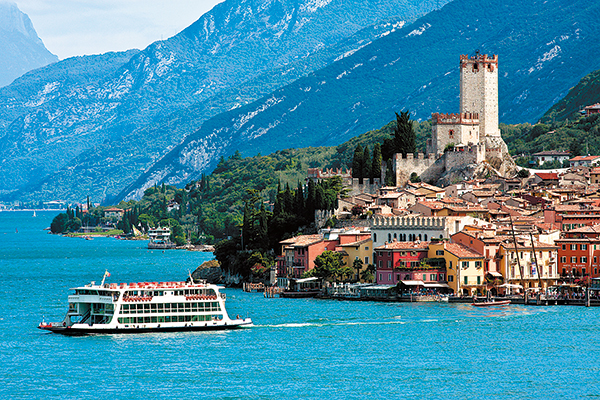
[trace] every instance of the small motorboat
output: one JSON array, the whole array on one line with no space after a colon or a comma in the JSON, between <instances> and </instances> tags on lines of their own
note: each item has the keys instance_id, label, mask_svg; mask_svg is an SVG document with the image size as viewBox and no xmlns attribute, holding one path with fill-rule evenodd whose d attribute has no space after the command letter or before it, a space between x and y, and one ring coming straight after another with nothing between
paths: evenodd
<instances>
[{"instance_id":1,"label":"small motorboat","mask_svg":"<svg viewBox=\"0 0 600 400\"><path fill-rule=\"evenodd\" d=\"M512 300L503 300L499 301L491 300L485 300L487 301L479 302L473 302L471 306L480 307L501 306L505 306L510 304Z\"/></svg>"}]
</instances>

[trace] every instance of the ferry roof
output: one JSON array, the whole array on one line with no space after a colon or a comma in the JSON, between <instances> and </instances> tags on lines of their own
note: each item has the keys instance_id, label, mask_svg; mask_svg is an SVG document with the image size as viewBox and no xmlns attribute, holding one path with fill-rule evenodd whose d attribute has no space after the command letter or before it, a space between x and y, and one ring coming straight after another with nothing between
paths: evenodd
<instances>
[{"instance_id":1,"label":"ferry roof","mask_svg":"<svg viewBox=\"0 0 600 400\"><path fill-rule=\"evenodd\" d=\"M199 283L191 283L184 281L179 282L147 282L125 283L106 283L103 285L98 285L93 282L87 285L71 288L72 290L79 289L114 289L160 289L183 288L193 288L213 286L220 287L215 285L209 284L205 282Z\"/></svg>"}]
</instances>

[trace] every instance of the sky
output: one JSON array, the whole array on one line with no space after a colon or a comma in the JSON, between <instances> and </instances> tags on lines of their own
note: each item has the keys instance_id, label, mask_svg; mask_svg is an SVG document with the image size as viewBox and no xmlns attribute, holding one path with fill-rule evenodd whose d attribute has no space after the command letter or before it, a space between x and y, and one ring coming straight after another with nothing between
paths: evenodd
<instances>
[{"instance_id":1,"label":"sky","mask_svg":"<svg viewBox=\"0 0 600 400\"><path fill-rule=\"evenodd\" d=\"M186 28L223 0L12 0L31 20L35 29L49 51L63 59L73 56L105 53L111 51L122 51L134 48L142 49L155 41L169 38Z\"/></svg>"}]
</instances>

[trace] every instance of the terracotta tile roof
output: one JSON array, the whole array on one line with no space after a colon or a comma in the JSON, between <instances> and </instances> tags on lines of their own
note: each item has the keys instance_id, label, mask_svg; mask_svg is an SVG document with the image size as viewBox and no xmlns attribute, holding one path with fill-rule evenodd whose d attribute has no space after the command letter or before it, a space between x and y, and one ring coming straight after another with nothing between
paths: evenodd
<instances>
[{"instance_id":1,"label":"terracotta tile roof","mask_svg":"<svg viewBox=\"0 0 600 400\"><path fill-rule=\"evenodd\" d=\"M568 205L560 204L555 206L555 211L557 212L580 211L593 211L600 212L600 207L588 206L582 204Z\"/></svg>"},{"instance_id":2,"label":"terracotta tile roof","mask_svg":"<svg viewBox=\"0 0 600 400\"><path fill-rule=\"evenodd\" d=\"M546 231L556 230L560 230L561 225L556 223L535 223L534 225L540 229Z\"/></svg>"},{"instance_id":3,"label":"terracotta tile roof","mask_svg":"<svg viewBox=\"0 0 600 400\"><path fill-rule=\"evenodd\" d=\"M492 197L495 195L495 191L483 190L473 190L471 193L476 197Z\"/></svg>"},{"instance_id":4,"label":"terracotta tile roof","mask_svg":"<svg viewBox=\"0 0 600 400\"><path fill-rule=\"evenodd\" d=\"M461 244L455 243L446 243L444 247L446 250L459 258L483 258L483 255L476 252Z\"/></svg>"},{"instance_id":5,"label":"terracotta tile roof","mask_svg":"<svg viewBox=\"0 0 600 400\"><path fill-rule=\"evenodd\" d=\"M431 201L423 200L421 201L417 201L417 205L418 204L431 209L441 209L446 205L442 203L437 201Z\"/></svg>"},{"instance_id":6,"label":"terracotta tile roof","mask_svg":"<svg viewBox=\"0 0 600 400\"><path fill-rule=\"evenodd\" d=\"M420 183L408 183L407 187L408 186L410 186L416 188L421 188L430 190L436 192L445 192L445 189L423 182L418 182Z\"/></svg>"},{"instance_id":7,"label":"terracotta tile roof","mask_svg":"<svg viewBox=\"0 0 600 400\"><path fill-rule=\"evenodd\" d=\"M280 244L287 244L292 247L304 247L324 240L322 236L318 234L312 235L303 235L294 237L280 242Z\"/></svg>"},{"instance_id":8,"label":"terracotta tile roof","mask_svg":"<svg viewBox=\"0 0 600 400\"><path fill-rule=\"evenodd\" d=\"M568 231L570 233L600 233L600 225L594 225L592 226L586 226L573 229Z\"/></svg>"},{"instance_id":9,"label":"terracotta tile roof","mask_svg":"<svg viewBox=\"0 0 600 400\"><path fill-rule=\"evenodd\" d=\"M594 156L588 155L590 156L578 156L571 159L568 161L592 161L597 159L600 158L600 156Z\"/></svg>"},{"instance_id":10,"label":"terracotta tile roof","mask_svg":"<svg viewBox=\"0 0 600 400\"><path fill-rule=\"evenodd\" d=\"M426 241L416 242L399 242L395 242L387 243L385 245L375 248L375 250L401 250L420 249L427 250L429 246L430 242Z\"/></svg>"},{"instance_id":11,"label":"terracotta tile roof","mask_svg":"<svg viewBox=\"0 0 600 400\"><path fill-rule=\"evenodd\" d=\"M404 196L404 194L403 193L393 192L389 192L391 193L387 193L381 196L380 195L380 199L396 199Z\"/></svg>"},{"instance_id":12,"label":"terracotta tile roof","mask_svg":"<svg viewBox=\"0 0 600 400\"><path fill-rule=\"evenodd\" d=\"M556 173L546 173L538 172L534 174L540 178L540 179L545 180L558 180L558 174Z\"/></svg>"},{"instance_id":13,"label":"terracotta tile roof","mask_svg":"<svg viewBox=\"0 0 600 400\"><path fill-rule=\"evenodd\" d=\"M459 212L481 212L486 213L490 211L486 208L479 206L471 205L473 206L457 206L447 205L442 208L448 209L452 211Z\"/></svg>"}]
</instances>

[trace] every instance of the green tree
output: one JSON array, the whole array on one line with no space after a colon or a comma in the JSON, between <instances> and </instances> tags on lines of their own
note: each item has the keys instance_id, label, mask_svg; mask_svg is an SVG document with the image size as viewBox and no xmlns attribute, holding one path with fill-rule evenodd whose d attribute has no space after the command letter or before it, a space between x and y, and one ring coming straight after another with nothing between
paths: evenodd
<instances>
[{"instance_id":1,"label":"green tree","mask_svg":"<svg viewBox=\"0 0 600 400\"><path fill-rule=\"evenodd\" d=\"M50 227L52 233L62 233L66 232L68 221L69 223L69 217L67 213L61 213L54 217Z\"/></svg>"},{"instance_id":2,"label":"green tree","mask_svg":"<svg viewBox=\"0 0 600 400\"><path fill-rule=\"evenodd\" d=\"M371 170L371 178L372 180L381 178L382 157L381 150L381 146L379 143L375 143L373 151L373 154Z\"/></svg>"},{"instance_id":3,"label":"green tree","mask_svg":"<svg viewBox=\"0 0 600 400\"><path fill-rule=\"evenodd\" d=\"M339 274L341 268L345 266L342 254L327 250L315 258L315 267L312 275L326 280L335 277Z\"/></svg>"},{"instance_id":4,"label":"green tree","mask_svg":"<svg viewBox=\"0 0 600 400\"><path fill-rule=\"evenodd\" d=\"M569 148L572 157L576 157L581 155L583 150L583 147L580 140L578 138L574 138L571 142Z\"/></svg>"},{"instance_id":5,"label":"green tree","mask_svg":"<svg viewBox=\"0 0 600 400\"><path fill-rule=\"evenodd\" d=\"M414 183L421 182L421 178L418 176L416 172L412 172L409 179L410 179L410 182Z\"/></svg>"},{"instance_id":6,"label":"green tree","mask_svg":"<svg viewBox=\"0 0 600 400\"><path fill-rule=\"evenodd\" d=\"M363 262L360 258L356 258L353 262L353 267L355 271L356 269L356 281L359 281L360 277L360 273L363 267Z\"/></svg>"},{"instance_id":7,"label":"green tree","mask_svg":"<svg viewBox=\"0 0 600 400\"><path fill-rule=\"evenodd\" d=\"M364 146L363 159L362 172L361 174L363 179L367 179L371 177L371 172L372 162L368 146Z\"/></svg>"},{"instance_id":8,"label":"green tree","mask_svg":"<svg viewBox=\"0 0 600 400\"><path fill-rule=\"evenodd\" d=\"M375 265L371 264L368 264L366 269L362 271L361 275L361 279L365 282L373 282L375 277L376 270Z\"/></svg>"},{"instance_id":9,"label":"green tree","mask_svg":"<svg viewBox=\"0 0 600 400\"><path fill-rule=\"evenodd\" d=\"M410 112L408 111L403 111L399 114L395 112L396 118L396 123L394 127L394 132L392 138L386 139L384 140L383 149L383 158L388 161L395 154L400 153L405 159L407 153L416 153L416 134L414 130L413 124L410 118Z\"/></svg>"},{"instance_id":10,"label":"green tree","mask_svg":"<svg viewBox=\"0 0 600 400\"><path fill-rule=\"evenodd\" d=\"M364 151L361 145L359 143L355 150L352 162L352 177L359 179L359 183L362 183L363 175L362 175L364 168Z\"/></svg>"},{"instance_id":11,"label":"green tree","mask_svg":"<svg viewBox=\"0 0 600 400\"><path fill-rule=\"evenodd\" d=\"M388 159L387 162L385 180L385 186L396 186L396 178L395 171L393 167L392 159Z\"/></svg>"}]
</instances>

